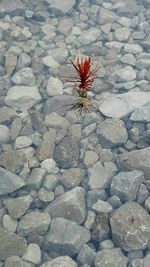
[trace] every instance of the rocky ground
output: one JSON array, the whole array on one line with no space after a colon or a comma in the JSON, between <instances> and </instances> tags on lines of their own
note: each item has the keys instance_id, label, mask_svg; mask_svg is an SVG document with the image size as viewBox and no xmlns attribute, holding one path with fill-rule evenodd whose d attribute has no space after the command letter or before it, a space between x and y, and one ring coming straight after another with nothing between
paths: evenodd
<instances>
[{"instance_id":1,"label":"rocky ground","mask_svg":"<svg viewBox=\"0 0 150 267\"><path fill-rule=\"evenodd\" d=\"M137 1L117 0L106 1L100 0L67 0L63 1L53 0L0 0L0 157L0 267L136 267L150 267L150 69L150 0ZM67 63L69 56L73 59L78 54L92 56L93 60L101 66L90 95L93 99L94 109L88 114L81 114L76 110L69 110L68 105L74 102L76 96L72 84L63 80L63 75L72 76L72 68Z\"/></svg>"}]
</instances>

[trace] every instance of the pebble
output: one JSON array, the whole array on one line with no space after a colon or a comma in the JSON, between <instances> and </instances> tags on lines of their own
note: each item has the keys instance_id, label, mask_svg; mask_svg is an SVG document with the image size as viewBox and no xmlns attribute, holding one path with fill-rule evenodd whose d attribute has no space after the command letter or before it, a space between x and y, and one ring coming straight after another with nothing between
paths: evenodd
<instances>
[{"instance_id":1,"label":"pebble","mask_svg":"<svg viewBox=\"0 0 150 267\"><path fill-rule=\"evenodd\" d=\"M14 145L15 149L18 149L28 147L32 145L32 141L29 137L25 136L20 136L16 138Z\"/></svg>"},{"instance_id":2,"label":"pebble","mask_svg":"<svg viewBox=\"0 0 150 267\"><path fill-rule=\"evenodd\" d=\"M130 28L125 27L121 27L121 28L116 29L114 33L114 38L118 41L122 41L120 42L127 40L130 36L131 32Z\"/></svg>"},{"instance_id":3,"label":"pebble","mask_svg":"<svg viewBox=\"0 0 150 267\"><path fill-rule=\"evenodd\" d=\"M117 266L122 267L126 266L128 261L127 257L124 256L120 248L114 248L112 249L105 249L101 251L100 251L96 254L95 267L101 267L99 266L108 267L110 266L119 267Z\"/></svg>"},{"instance_id":4,"label":"pebble","mask_svg":"<svg viewBox=\"0 0 150 267\"><path fill-rule=\"evenodd\" d=\"M36 264L39 264L41 261L41 252L40 248L37 244L31 243L30 243L27 248L26 252L22 257L23 260Z\"/></svg>"},{"instance_id":5,"label":"pebble","mask_svg":"<svg viewBox=\"0 0 150 267\"><path fill-rule=\"evenodd\" d=\"M41 164L41 168L45 170L46 170L47 173L52 174L57 174L59 170L57 166L55 161L52 159L45 159Z\"/></svg>"},{"instance_id":6,"label":"pebble","mask_svg":"<svg viewBox=\"0 0 150 267\"><path fill-rule=\"evenodd\" d=\"M9 141L10 135L10 131L8 127L4 125L1 124L0 127L0 144L7 143Z\"/></svg>"},{"instance_id":7,"label":"pebble","mask_svg":"<svg viewBox=\"0 0 150 267\"><path fill-rule=\"evenodd\" d=\"M3 218L3 227L7 230L11 232L16 232L17 224L17 220L12 219L9 215L6 214Z\"/></svg>"},{"instance_id":8,"label":"pebble","mask_svg":"<svg viewBox=\"0 0 150 267\"><path fill-rule=\"evenodd\" d=\"M51 96L63 94L63 83L58 78L50 77L48 81L47 87L46 90L48 95Z\"/></svg>"},{"instance_id":9,"label":"pebble","mask_svg":"<svg viewBox=\"0 0 150 267\"><path fill-rule=\"evenodd\" d=\"M92 207L93 210L98 213L109 213L113 210L112 206L108 203L99 199Z\"/></svg>"}]
</instances>

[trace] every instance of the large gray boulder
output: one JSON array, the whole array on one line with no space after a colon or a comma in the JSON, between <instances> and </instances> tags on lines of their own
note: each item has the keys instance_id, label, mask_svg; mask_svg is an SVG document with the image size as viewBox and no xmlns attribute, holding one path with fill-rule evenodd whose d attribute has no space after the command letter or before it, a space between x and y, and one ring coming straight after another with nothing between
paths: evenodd
<instances>
[{"instance_id":1,"label":"large gray boulder","mask_svg":"<svg viewBox=\"0 0 150 267\"><path fill-rule=\"evenodd\" d=\"M140 205L135 202L127 202L118 209L115 211L110 220L112 235L114 242L121 248L126 251L129 251L143 249L147 248L148 245L150 241L150 221L149 214Z\"/></svg>"}]
</instances>

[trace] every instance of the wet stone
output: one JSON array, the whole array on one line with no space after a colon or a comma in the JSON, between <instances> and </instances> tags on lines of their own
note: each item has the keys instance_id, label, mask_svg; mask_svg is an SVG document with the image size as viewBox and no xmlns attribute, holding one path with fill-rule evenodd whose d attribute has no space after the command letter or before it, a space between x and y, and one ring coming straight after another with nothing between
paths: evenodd
<instances>
[{"instance_id":1,"label":"wet stone","mask_svg":"<svg viewBox=\"0 0 150 267\"><path fill-rule=\"evenodd\" d=\"M29 208L33 200L31 196L29 195L25 196L21 196L17 198L9 198L4 200L4 204L8 211L10 215L13 219L18 219L22 217Z\"/></svg>"},{"instance_id":2,"label":"wet stone","mask_svg":"<svg viewBox=\"0 0 150 267\"><path fill-rule=\"evenodd\" d=\"M139 187L144 181L144 173L140 171L131 171L129 172L121 172L117 175L113 177L110 189L112 195L114 195L118 196L123 203L127 201L135 201L137 196L137 194Z\"/></svg>"},{"instance_id":3,"label":"wet stone","mask_svg":"<svg viewBox=\"0 0 150 267\"><path fill-rule=\"evenodd\" d=\"M45 235L49 227L51 219L48 213L42 213L34 211L30 213L23 216L19 222L17 231L20 236L25 236L25 237L29 235L30 233L34 232L40 235Z\"/></svg>"},{"instance_id":4,"label":"wet stone","mask_svg":"<svg viewBox=\"0 0 150 267\"><path fill-rule=\"evenodd\" d=\"M54 158L56 162L57 163L59 168L67 169L68 168L76 167L79 157L79 149L78 144L75 139L70 135L66 135L62 140L55 148L54 154Z\"/></svg>"},{"instance_id":5,"label":"wet stone","mask_svg":"<svg viewBox=\"0 0 150 267\"><path fill-rule=\"evenodd\" d=\"M17 175L13 173L8 171L3 168L0 167L0 195L2 195L6 194L11 193L23 187L24 185L25 187L25 182Z\"/></svg>"},{"instance_id":6,"label":"wet stone","mask_svg":"<svg viewBox=\"0 0 150 267\"><path fill-rule=\"evenodd\" d=\"M63 218L53 218L51 224L50 229L46 236L45 242L45 246L47 250L56 252L62 255L74 256L75 255L79 252L82 246L90 240L90 232L85 228L70 220L67 220Z\"/></svg>"},{"instance_id":7,"label":"wet stone","mask_svg":"<svg viewBox=\"0 0 150 267\"><path fill-rule=\"evenodd\" d=\"M150 225L149 214L140 205L135 202L127 202L118 209L116 211L112 216L110 221L113 240L119 247L126 251L138 250L139 249L144 249L148 246L149 242L150 230Z\"/></svg>"},{"instance_id":8,"label":"wet stone","mask_svg":"<svg viewBox=\"0 0 150 267\"><path fill-rule=\"evenodd\" d=\"M4 260L11 256L15 255L17 256L21 256L25 253L27 246L26 240L13 233L9 232L5 230L1 227L0 228L0 240L4 241L2 242L0 242L0 260Z\"/></svg>"},{"instance_id":9,"label":"wet stone","mask_svg":"<svg viewBox=\"0 0 150 267\"><path fill-rule=\"evenodd\" d=\"M54 200L47 208L46 206L45 212L47 212L49 213L51 218L58 217L66 218L67 219L77 222L78 224L82 224L84 222L86 215L85 196L85 191L84 189L80 187L77 187L63 194L59 197Z\"/></svg>"},{"instance_id":10,"label":"wet stone","mask_svg":"<svg viewBox=\"0 0 150 267\"><path fill-rule=\"evenodd\" d=\"M126 143L128 136L128 135L124 122L120 120L114 119L107 119L98 126L97 131L98 137L101 144L106 148L111 148L116 146L119 145Z\"/></svg>"},{"instance_id":11,"label":"wet stone","mask_svg":"<svg viewBox=\"0 0 150 267\"><path fill-rule=\"evenodd\" d=\"M128 262L128 261L127 257L124 256L120 248L115 248L113 249L105 249L101 251L100 251L96 254L95 267L111 267L109 266L118 267L126 267Z\"/></svg>"}]
</instances>

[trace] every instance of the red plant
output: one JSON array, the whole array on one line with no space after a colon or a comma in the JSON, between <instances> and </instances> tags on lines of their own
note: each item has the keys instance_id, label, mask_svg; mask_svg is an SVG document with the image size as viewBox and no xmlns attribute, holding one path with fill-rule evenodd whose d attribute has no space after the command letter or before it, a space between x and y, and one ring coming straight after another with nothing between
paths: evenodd
<instances>
[{"instance_id":1,"label":"red plant","mask_svg":"<svg viewBox=\"0 0 150 267\"><path fill-rule=\"evenodd\" d=\"M96 77L96 72L98 71L99 67L98 65L92 68L92 62L91 57L85 58L83 58L77 57L76 63L75 63L71 60L70 59L70 64L74 67L77 73L77 75L76 77L72 77L68 79L69 82L73 82L77 84L77 90L80 96L81 91L82 92L90 91L91 89L92 84L94 81Z\"/></svg>"}]
</instances>

